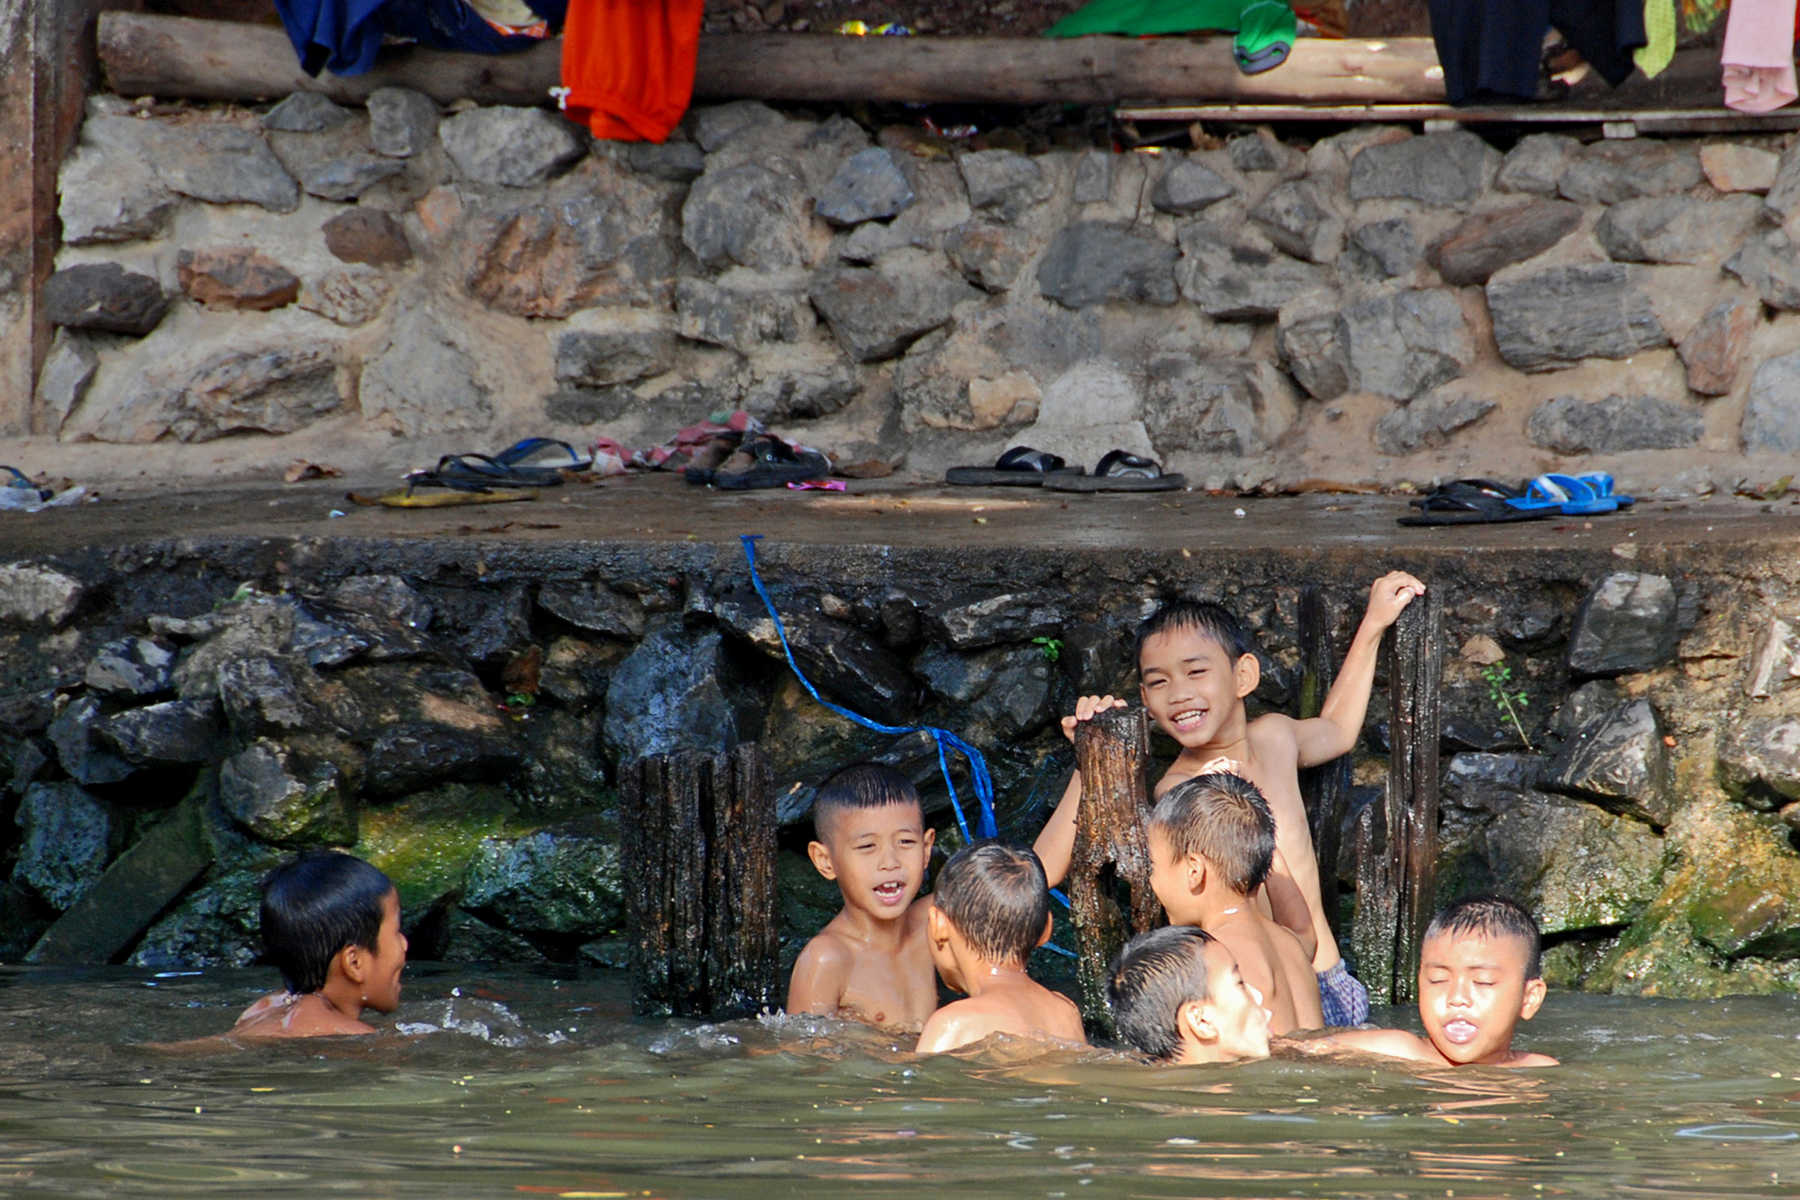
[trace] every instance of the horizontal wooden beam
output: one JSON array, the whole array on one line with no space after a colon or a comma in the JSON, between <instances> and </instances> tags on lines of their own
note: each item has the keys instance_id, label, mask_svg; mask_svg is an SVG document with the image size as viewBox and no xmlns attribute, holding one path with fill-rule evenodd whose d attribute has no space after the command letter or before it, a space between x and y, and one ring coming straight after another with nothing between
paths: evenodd
<instances>
[{"instance_id":1,"label":"horizontal wooden beam","mask_svg":"<svg viewBox=\"0 0 1800 1200\"><path fill-rule=\"evenodd\" d=\"M806 34L741 34L702 37L694 86L696 99L754 98L776 100L1114 104L1128 98L1339 103L1429 103L1443 100L1441 72L1430 39L1349 40L1299 39L1282 67L1247 77L1234 65L1230 38L864 38ZM242 101L272 99L299 90L315 90L342 102L360 103L377 87L403 84L445 103L465 96L485 103L539 104L560 81L560 41L551 41L517 55L484 56L415 49L386 51L375 70L353 77L305 76L283 32L273 27L117 12L101 18L99 52L110 86L121 95Z\"/></svg>"}]
</instances>

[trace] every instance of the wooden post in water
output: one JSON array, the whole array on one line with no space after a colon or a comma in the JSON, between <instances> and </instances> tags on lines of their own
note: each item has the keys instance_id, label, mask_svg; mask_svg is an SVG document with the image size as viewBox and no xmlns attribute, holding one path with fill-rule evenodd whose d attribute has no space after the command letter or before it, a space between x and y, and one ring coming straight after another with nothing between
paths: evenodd
<instances>
[{"instance_id":1,"label":"wooden post in water","mask_svg":"<svg viewBox=\"0 0 1800 1200\"><path fill-rule=\"evenodd\" d=\"M1345 756L1299 772L1302 798L1309 816L1325 915L1334 933L1341 932L1336 898L1341 852L1342 828L1349 793L1351 772L1350 756ZM1318 588L1307 586L1300 592L1298 612L1298 635L1301 671L1299 716L1304 719L1318 716L1335 677L1337 662L1331 640L1331 610Z\"/></svg>"},{"instance_id":2,"label":"wooden post in water","mask_svg":"<svg viewBox=\"0 0 1800 1200\"><path fill-rule=\"evenodd\" d=\"M1128 938L1160 924L1162 913L1151 886L1145 822L1148 798L1148 723L1143 709L1113 708L1077 725L1075 739L1077 765L1082 777L1082 793L1068 881L1071 911L1077 934L1079 991L1084 1020L1112 1037L1115 1031L1106 999L1107 967ZM1129 888L1129 903L1120 905L1120 886Z\"/></svg>"},{"instance_id":3,"label":"wooden post in water","mask_svg":"<svg viewBox=\"0 0 1800 1200\"><path fill-rule=\"evenodd\" d=\"M777 1005L775 903L776 808L767 765L757 745L745 744L725 753L686 751L646 757L626 766L620 776L621 854L634 986L634 1007L640 1014L725 1018L749 1015Z\"/></svg>"},{"instance_id":4,"label":"wooden post in water","mask_svg":"<svg viewBox=\"0 0 1800 1200\"><path fill-rule=\"evenodd\" d=\"M1374 813L1365 810L1358 821L1358 898L1353 939L1360 971L1375 1003L1402 1003L1415 998L1420 943L1433 906L1438 842L1440 705L1442 666L1442 607L1435 589L1410 604L1395 624L1388 649L1391 761L1384 809L1385 831L1377 832Z\"/></svg>"}]
</instances>

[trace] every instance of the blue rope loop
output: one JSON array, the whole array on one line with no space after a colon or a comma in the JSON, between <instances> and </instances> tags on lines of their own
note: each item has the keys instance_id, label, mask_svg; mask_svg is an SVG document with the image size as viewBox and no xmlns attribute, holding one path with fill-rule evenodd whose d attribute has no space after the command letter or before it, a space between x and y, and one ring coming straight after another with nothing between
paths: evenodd
<instances>
[{"instance_id":1,"label":"blue rope loop","mask_svg":"<svg viewBox=\"0 0 1800 1200\"><path fill-rule=\"evenodd\" d=\"M825 699L800 668L791 649L782 620L757 570L755 544L763 535L745 534L740 536L752 584L772 621L787 662L796 678L814 700L839 715L873 731L893 737L925 731L934 739L940 767L958 826L966 843L974 841L951 775L947 749L962 754L968 763L979 811L976 829L981 838L994 838L999 835L993 809L994 796L990 773L980 751L949 730L933 726L894 726L875 721Z\"/></svg>"},{"instance_id":2,"label":"blue rope loop","mask_svg":"<svg viewBox=\"0 0 1800 1200\"><path fill-rule=\"evenodd\" d=\"M962 754L967 760L979 809L977 827L982 838L994 838L999 835L993 809L994 796L990 773L981 752L951 731L933 726L894 726L878 722L825 699L801 669L794 656L778 611L757 570L755 544L763 535L745 534L740 536L752 585L771 619L786 660L795 677L814 700L831 711L870 730L890 736L901 736L918 732L930 733L935 742L940 767L958 826L967 844L974 841L950 772L947 748ZM1074 958L1074 953L1052 942L1044 947L1063 957ZM1049 893L1066 908L1070 903L1059 890L1052 888Z\"/></svg>"}]
</instances>

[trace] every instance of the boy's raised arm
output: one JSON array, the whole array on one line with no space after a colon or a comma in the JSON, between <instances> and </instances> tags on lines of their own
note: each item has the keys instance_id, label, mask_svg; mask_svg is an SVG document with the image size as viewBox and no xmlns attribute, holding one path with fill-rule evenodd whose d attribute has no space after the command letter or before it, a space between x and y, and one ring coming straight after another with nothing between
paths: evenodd
<instances>
[{"instance_id":1,"label":"boy's raised arm","mask_svg":"<svg viewBox=\"0 0 1800 1200\"><path fill-rule=\"evenodd\" d=\"M1369 604L1336 679L1324 701L1319 717L1294 723L1299 765L1305 768L1327 762L1351 751L1360 735L1368 707L1382 635L1412 600L1425 592L1425 585L1411 574L1399 570L1380 577L1371 587Z\"/></svg>"}]
</instances>

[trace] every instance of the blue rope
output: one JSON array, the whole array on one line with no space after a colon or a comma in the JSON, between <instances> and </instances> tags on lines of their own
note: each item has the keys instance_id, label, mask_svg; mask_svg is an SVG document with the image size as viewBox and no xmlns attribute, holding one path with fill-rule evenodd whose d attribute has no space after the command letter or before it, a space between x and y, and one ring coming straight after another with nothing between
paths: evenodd
<instances>
[{"instance_id":1,"label":"blue rope","mask_svg":"<svg viewBox=\"0 0 1800 1200\"><path fill-rule=\"evenodd\" d=\"M966 842L974 841L950 772L947 749L961 753L968 762L975 795L980 807L977 828L980 838L994 838L999 835L993 809L994 795L990 774L981 752L950 731L932 726L892 726L872 720L825 699L803 672L795 659L779 614L757 571L755 544L762 534L740 535L752 584L771 618L786 659L796 678L815 701L841 716L873 731L893 737L922 732L930 734L935 742L940 767L959 828Z\"/></svg>"},{"instance_id":2,"label":"blue rope","mask_svg":"<svg viewBox=\"0 0 1800 1200\"><path fill-rule=\"evenodd\" d=\"M976 798L980 807L977 825L981 838L994 838L999 835L993 809L994 796L990 773L980 751L950 731L935 726L893 726L875 721L825 699L800 668L794 656L777 609L759 575L756 564L755 544L762 534L740 535L752 584L772 621L787 662L796 678L814 700L839 715L873 731L891 736L899 736L922 731L930 734L936 745L939 763L957 823L966 844L974 841L950 772L946 747L962 754L968 762ZM1053 943L1046 943L1045 948L1065 957L1074 958L1074 953ZM1068 908L1068 901L1059 890L1050 888L1050 894Z\"/></svg>"}]
</instances>

